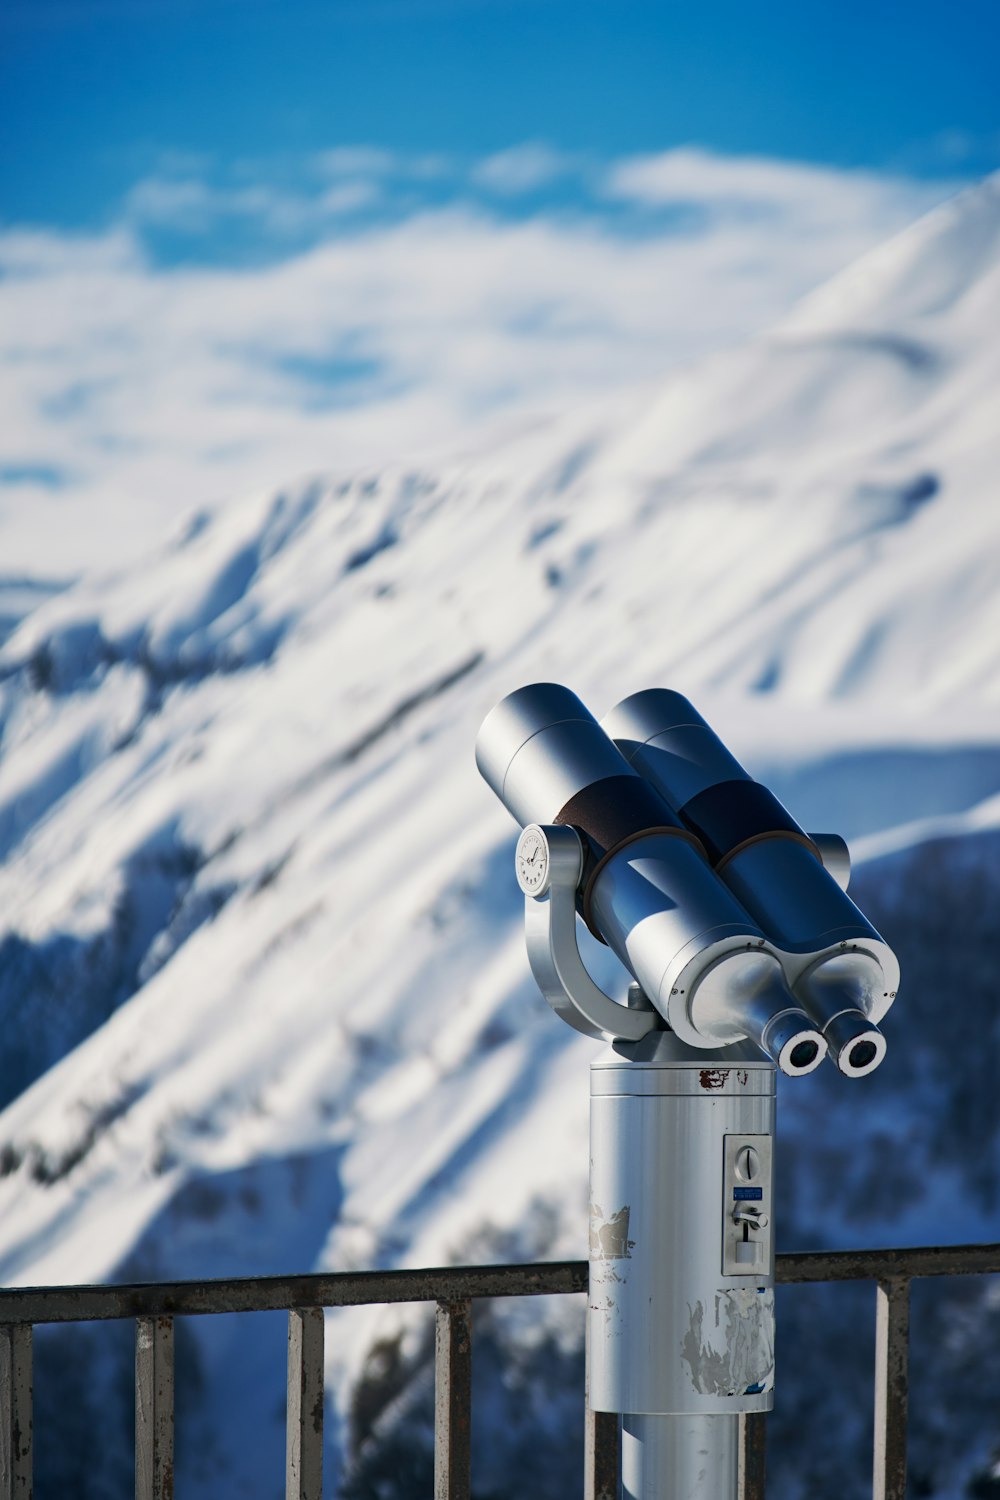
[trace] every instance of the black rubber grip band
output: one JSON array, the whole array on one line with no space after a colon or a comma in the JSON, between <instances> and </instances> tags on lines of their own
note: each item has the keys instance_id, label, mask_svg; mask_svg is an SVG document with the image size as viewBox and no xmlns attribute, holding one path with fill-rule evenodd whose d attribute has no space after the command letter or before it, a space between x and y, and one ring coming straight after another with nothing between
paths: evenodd
<instances>
[{"instance_id":1,"label":"black rubber grip band","mask_svg":"<svg viewBox=\"0 0 1000 1500\"><path fill-rule=\"evenodd\" d=\"M583 830L603 854L618 845L625 838L651 827L683 827L681 820L651 785L637 775L622 774L593 782L575 794L554 819L555 824L570 824Z\"/></svg>"},{"instance_id":2,"label":"black rubber grip band","mask_svg":"<svg viewBox=\"0 0 1000 1500\"><path fill-rule=\"evenodd\" d=\"M699 838L712 865L716 868L739 849L764 838L784 837L804 844L820 859L819 852L814 844L778 800L765 786L749 780L737 779L718 783L697 794L679 809L680 820Z\"/></svg>"},{"instance_id":3,"label":"black rubber grip band","mask_svg":"<svg viewBox=\"0 0 1000 1500\"><path fill-rule=\"evenodd\" d=\"M626 844L648 834L661 834L678 837L692 844L704 855L698 838L688 829L655 789L637 775L621 775L601 779L588 785L570 799L553 820L556 825L572 825L583 835L585 858L577 906L591 932L604 944L604 938L591 918L590 895L596 876L610 857Z\"/></svg>"}]
</instances>

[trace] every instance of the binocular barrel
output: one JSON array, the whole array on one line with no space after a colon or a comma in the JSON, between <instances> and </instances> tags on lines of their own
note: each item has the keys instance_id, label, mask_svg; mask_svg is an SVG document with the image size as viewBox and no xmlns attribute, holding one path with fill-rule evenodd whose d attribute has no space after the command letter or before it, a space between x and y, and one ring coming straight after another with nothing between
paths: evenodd
<instances>
[{"instance_id":1,"label":"binocular barrel","mask_svg":"<svg viewBox=\"0 0 1000 1500\"><path fill-rule=\"evenodd\" d=\"M885 1041L876 1024L893 1000L899 973L890 950L823 864L823 852L766 787L754 781L686 698L670 690L652 689L627 697L606 716L603 725L629 763L661 794L685 827L698 837L716 873L780 952L786 975L802 1007L822 1032L834 1061L844 1075L861 1076L876 1068L885 1056Z\"/></svg>"},{"instance_id":2,"label":"binocular barrel","mask_svg":"<svg viewBox=\"0 0 1000 1500\"><path fill-rule=\"evenodd\" d=\"M476 761L485 779L519 824L569 824L583 834L587 855L580 891L580 912L596 936L610 948L634 976L653 1005L685 1043L702 1048L723 1046L750 1037L786 1074L808 1073L821 1062L828 1044L792 995L765 933L713 871L697 834L690 830L653 785L631 765L578 698L564 686L534 683L504 698L485 719L477 736Z\"/></svg>"}]
</instances>

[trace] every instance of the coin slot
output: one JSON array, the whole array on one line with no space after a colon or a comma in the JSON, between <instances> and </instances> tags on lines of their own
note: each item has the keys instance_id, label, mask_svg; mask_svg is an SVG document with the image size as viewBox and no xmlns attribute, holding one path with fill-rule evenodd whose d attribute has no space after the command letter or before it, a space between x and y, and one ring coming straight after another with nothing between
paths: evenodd
<instances>
[{"instance_id":1,"label":"coin slot","mask_svg":"<svg viewBox=\"0 0 1000 1500\"><path fill-rule=\"evenodd\" d=\"M771 1177L772 1141L769 1135L727 1135L724 1139L724 1176L722 1270L725 1275L735 1277L771 1275L773 1270L771 1215Z\"/></svg>"}]
</instances>

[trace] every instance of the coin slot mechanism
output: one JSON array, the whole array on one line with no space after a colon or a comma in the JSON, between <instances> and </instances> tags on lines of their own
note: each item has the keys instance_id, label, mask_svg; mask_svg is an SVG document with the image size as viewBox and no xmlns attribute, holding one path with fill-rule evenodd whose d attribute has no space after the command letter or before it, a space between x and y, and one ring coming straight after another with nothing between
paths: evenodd
<instances>
[{"instance_id":1,"label":"coin slot mechanism","mask_svg":"<svg viewBox=\"0 0 1000 1500\"><path fill-rule=\"evenodd\" d=\"M724 1178L722 1240L722 1270L724 1275L758 1277L773 1275L772 1192L771 1176L772 1154L772 1138L768 1135L727 1135L724 1139Z\"/></svg>"}]
</instances>

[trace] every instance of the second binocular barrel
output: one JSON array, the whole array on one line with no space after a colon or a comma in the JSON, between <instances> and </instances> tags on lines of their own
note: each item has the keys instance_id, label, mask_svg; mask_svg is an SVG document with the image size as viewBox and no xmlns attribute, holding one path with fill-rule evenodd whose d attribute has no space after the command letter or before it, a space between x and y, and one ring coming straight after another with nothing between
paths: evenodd
<instances>
[{"instance_id":1,"label":"second binocular barrel","mask_svg":"<svg viewBox=\"0 0 1000 1500\"><path fill-rule=\"evenodd\" d=\"M628 762L659 792L689 830L698 836L717 874L761 928L782 959L786 977L803 1009L821 1030L837 1067L847 1076L862 1076L877 1067L885 1055L885 1041L876 1024L892 1004L898 981L898 967L889 947L824 867L819 848L767 788L754 781L685 697L667 689L650 689L625 698L602 722Z\"/></svg>"}]
</instances>

